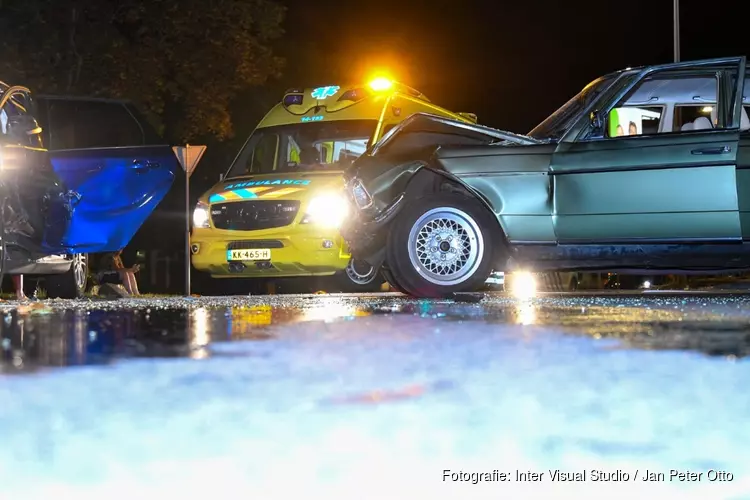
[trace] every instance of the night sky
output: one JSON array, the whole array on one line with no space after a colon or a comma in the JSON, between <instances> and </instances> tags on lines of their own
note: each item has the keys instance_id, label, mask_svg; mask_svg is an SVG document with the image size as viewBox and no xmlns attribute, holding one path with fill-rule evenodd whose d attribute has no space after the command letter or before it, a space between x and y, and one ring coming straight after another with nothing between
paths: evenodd
<instances>
[{"instance_id":1,"label":"night sky","mask_svg":"<svg viewBox=\"0 0 750 500\"><path fill-rule=\"evenodd\" d=\"M372 69L386 69L397 79L423 92L434 102L453 110L477 113L481 124L526 133L596 76L627 67L671 62L673 58L672 0L598 0L489 2L433 0L429 2L382 0L377 1L287 0L286 45L284 51L289 63L283 81L290 86L309 86L365 80ZM681 0L681 60L750 54L750 0L717 0L711 1ZM310 53L314 55L315 64L309 64Z\"/></svg>"}]
</instances>

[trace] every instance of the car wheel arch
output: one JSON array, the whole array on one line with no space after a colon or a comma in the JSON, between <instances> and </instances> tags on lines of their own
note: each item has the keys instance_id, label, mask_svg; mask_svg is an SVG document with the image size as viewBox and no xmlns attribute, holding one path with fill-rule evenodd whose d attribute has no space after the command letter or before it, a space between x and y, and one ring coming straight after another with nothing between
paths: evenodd
<instances>
[{"instance_id":1,"label":"car wheel arch","mask_svg":"<svg viewBox=\"0 0 750 500\"><path fill-rule=\"evenodd\" d=\"M492 215L492 219L498 224L493 233L497 238L493 238L493 243L498 244L505 254L509 254L510 246L506 230L488 199L481 194L472 189L459 178L442 169L431 166L423 166L414 173L407 183L405 191L406 199L418 199L442 191L451 192L475 199Z\"/></svg>"}]
</instances>

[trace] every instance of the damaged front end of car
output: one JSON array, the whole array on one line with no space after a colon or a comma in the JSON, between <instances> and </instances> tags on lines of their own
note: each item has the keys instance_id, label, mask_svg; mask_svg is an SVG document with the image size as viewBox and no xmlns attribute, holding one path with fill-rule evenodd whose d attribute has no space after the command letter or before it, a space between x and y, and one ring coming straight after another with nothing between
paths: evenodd
<instances>
[{"instance_id":1,"label":"damaged front end of car","mask_svg":"<svg viewBox=\"0 0 750 500\"><path fill-rule=\"evenodd\" d=\"M361 180L355 176L347 180L346 189L350 198L350 204L354 207L353 214L341 228L341 233L347 243L351 254L357 259L365 262L374 267L380 267L384 260L384 250L389 226L399 213L404 204L406 194L403 190L396 197L385 202L383 198L373 198ZM421 168L420 164L415 164L414 167Z\"/></svg>"},{"instance_id":2,"label":"damaged front end of car","mask_svg":"<svg viewBox=\"0 0 750 500\"><path fill-rule=\"evenodd\" d=\"M389 228L405 206L423 196L447 189L467 191L481 198L451 173L442 168L436 157L438 150L444 147L471 147L493 144L500 146L507 144L517 145L538 144L536 140L523 136L433 115L420 113L413 115L390 131L364 155L358 158L345 174L346 189L350 202L352 215L340 230L354 257L376 267L383 265Z\"/></svg>"}]
</instances>

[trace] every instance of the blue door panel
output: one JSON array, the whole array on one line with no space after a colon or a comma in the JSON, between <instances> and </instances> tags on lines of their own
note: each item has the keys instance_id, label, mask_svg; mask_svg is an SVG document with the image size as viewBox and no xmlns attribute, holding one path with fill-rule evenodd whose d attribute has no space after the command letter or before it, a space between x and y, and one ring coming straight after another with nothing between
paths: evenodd
<instances>
[{"instance_id":1,"label":"blue door panel","mask_svg":"<svg viewBox=\"0 0 750 500\"><path fill-rule=\"evenodd\" d=\"M174 181L178 165L170 146L139 146L135 147L53 151L48 153L53 170L62 183L64 195L50 201L47 214L44 243L45 249L51 253L90 253L115 251L125 247L170 189Z\"/></svg>"}]
</instances>

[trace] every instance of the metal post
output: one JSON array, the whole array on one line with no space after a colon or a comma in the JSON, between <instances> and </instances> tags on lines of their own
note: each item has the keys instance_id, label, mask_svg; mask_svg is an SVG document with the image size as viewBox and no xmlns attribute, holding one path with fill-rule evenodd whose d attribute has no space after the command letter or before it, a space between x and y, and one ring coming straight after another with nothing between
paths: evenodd
<instances>
[{"instance_id":1,"label":"metal post","mask_svg":"<svg viewBox=\"0 0 750 500\"><path fill-rule=\"evenodd\" d=\"M674 58L674 62L680 62L680 29L679 6L679 0L673 0L673 30Z\"/></svg>"},{"instance_id":2,"label":"metal post","mask_svg":"<svg viewBox=\"0 0 750 500\"><path fill-rule=\"evenodd\" d=\"M187 169L185 169L185 206L186 224L185 247L185 293L187 297L191 295L190 264L191 260L190 247L190 229L191 225L190 208L189 181L189 177L190 175Z\"/></svg>"}]
</instances>

